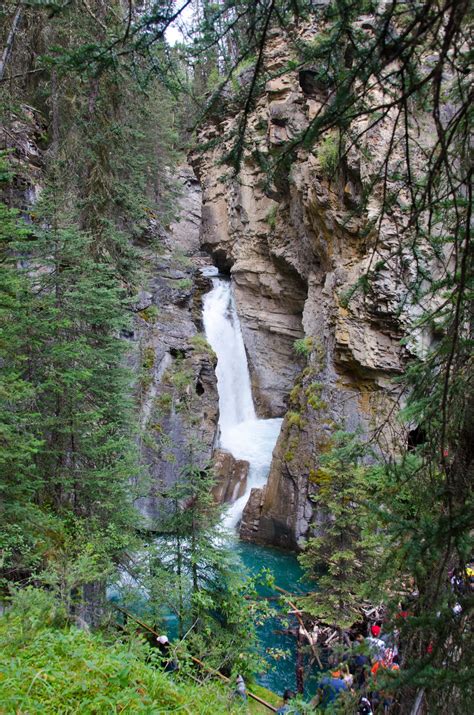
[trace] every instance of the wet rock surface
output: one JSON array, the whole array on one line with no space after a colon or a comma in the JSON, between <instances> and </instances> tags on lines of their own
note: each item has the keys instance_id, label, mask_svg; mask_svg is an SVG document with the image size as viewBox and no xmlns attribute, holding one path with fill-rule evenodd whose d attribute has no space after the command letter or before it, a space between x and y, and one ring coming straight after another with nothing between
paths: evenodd
<instances>
[{"instance_id":1,"label":"wet rock surface","mask_svg":"<svg viewBox=\"0 0 474 715\"><path fill-rule=\"evenodd\" d=\"M259 538L259 528L262 508L264 503L266 487L261 488L253 488L243 512L239 530L240 538L245 541L265 541ZM272 543L270 540L268 543Z\"/></svg>"},{"instance_id":2,"label":"wet rock surface","mask_svg":"<svg viewBox=\"0 0 474 715\"><path fill-rule=\"evenodd\" d=\"M44 165L44 159L42 145L44 145L44 134L47 124L39 111L27 105L22 105L17 111L17 118L7 130L5 126L0 126L0 143L3 149L8 150L9 162L12 170L13 180L8 189L8 194L5 198L9 205L24 209L30 209L35 202L41 190L44 179L43 173ZM23 217L28 220L28 216Z\"/></svg>"}]
</instances>

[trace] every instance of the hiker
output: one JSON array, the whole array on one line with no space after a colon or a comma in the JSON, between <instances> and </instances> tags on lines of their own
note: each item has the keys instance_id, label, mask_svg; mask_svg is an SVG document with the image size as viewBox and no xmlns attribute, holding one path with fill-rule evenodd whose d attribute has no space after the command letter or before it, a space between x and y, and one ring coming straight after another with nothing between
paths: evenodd
<instances>
[{"instance_id":1,"label":"hiker","mask_svg":"<svg viewBox=\"0 0 474 715\"><path fill-rule=\"evenodd\" d=\"M387 651L383 659L376 662L372 667L371 672L374 684L376 683L377 674L381 669L383 670L395 672L400 670L399 661L398 656L393 656L392 652ZM392 695L384 691L374 690L371 694L375 710L379 705L383 705L384 711L392 705L394 701Z\"/></svg>"},{"instance_id":2,"label":"hiker","mask_svg":"<svg viewBox=\"0 0 474 715\"><path fill-rule=\"evenodd\" d=\"M371 635L366 638L366 642L368 646L370 654L373 660L377 661L382 659L384 655L386 649L386 645L383 640L379 637L381 632L381 626L378 624L373 624L370 629Z\"/></svg>"},{"instance_id":3,"label":"hiker","mask_svg":"<svg viewBox=\"0 0 474 715\"><path fill-rule=\"evenodd\" d=\"M466 587L465 581L463 577L462 573L460 569L457 568L453 570L450 580L450 583L453 593L461 595L465 593Z\"/></svg>"},{"instance_id":4,"label":"hiker","mask_svg":"<svg viewBox=\"0 0 474 715\"><path fill-rule=\"evenodd\" d=\"M245 682L243 677L239 673L236 680L236 687L234 691L234 696L244 701L248 700L247 699L247 694Z\"/></svg>"},{"instance_id":5,"label":"hiker","mask_svg":"<svg viewBox=\"0 0 474 715\"><path fill-rule=\"evenodd\" d=\"M342 677L347 686L350 691L353 686L354 682L354 678L353 674L348 670L350 669L343 670Z\"/></svg>"},{"instance_id":6,"label":"hiker","mask_svg":"<svg viewBox=\"0 0 474 715\"><path fill-rule=\"evenodd\" d=\"M409 604L406 602L401 602L399 605L399 611L396 616L396 618L405 620L411 616L412 615L410 610L409 609Z\"/></svg>"},{"instance_id":7,"label":"hiker","mask_svg":"<svg viewBox=\"0 0 474 715\"><path fill-rule=\"evenodd\" d=\"M166 672L172 672L178 670L178 664L176 660L172 656L170 643L168 637L165 635L161 635L157 637L157 643L160 653L165 673Z\"/></svg>"},{"instance_id":8,"label":"hiker","mask_svg":"<svg viewBox=\"0 0 474 715\"><path fill-rule=\"evenodd\" d=\"M463 611L463 609L460 603L458 602L456 602L456 603L452 609L453 614L456 619L458 619L461 615Z\"/></svg>"},{"instance_id":9,"label":"hiker","mask_svg":"<svg viewBox=\"0 0 474 715\"><path fill-rule=\"evenodd\" d=\"M289 689L286 689L283 694L283 705L276 711L278 715L283 715L290 712L291 704L288 702L296 697L295 692ZM296 711L291 711L294 715L298 715Z\"/></svg>"},{"instance_id":10,"label":"hiker","mask_svg":"<svg viewBox=\"0 0 474 715\"><path fill-rule=\"evenodd\" d=\"M373 715L372 707L370 701L366 696L362 696L359 701L358 706L357 715Z\"/></svg>"},{"instance_id":11,"label":"hiker","mask_svg":"<svg viewBox=\"0 0 474 715\"><path fill-rule=\"evenodd\" d=\"M343 692L348 692L349 688L344 680L341 676L341 670L340 669L329 672L330 673L323 676L319 682L317 694L310 704L315 707L320 704L325 709L328 705L332 705Z\"/></svg>"},{"instance_id":12,"label":"hiker","mask_svg":"<svg viewBox=\"0 0 474 715\"><path fill-rule=\"evenodd\" d=\"M375 662L371 669L371 672L374 678L380 669L390 670L394 671L399 670L399 661L398 656L394 655L391 649L387 649L382 659Z\"/></svg>"},{"instance_id":13,"label":"hiker","mask_svg":"<svg viewBox=\"0 0 474 715\"><path fill-rule=\"evenodd\" d=\"M363 653L357 653L350 659L349 667L354 679L355 688L361 689L364 687L367 679L367 674L370 669L370 660L368 656Z\"/></svg>"}]
</instances>

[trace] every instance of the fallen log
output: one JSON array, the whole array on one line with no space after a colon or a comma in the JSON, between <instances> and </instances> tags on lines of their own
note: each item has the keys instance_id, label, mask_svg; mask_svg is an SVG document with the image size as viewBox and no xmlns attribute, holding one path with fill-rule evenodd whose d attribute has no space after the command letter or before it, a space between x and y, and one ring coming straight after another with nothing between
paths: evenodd
<instances>
[{"instance_id":1,"label":"fallen log","mask_svg":"<svg viewBox=\"0 0 474 715\"><path fill-rule=\"evenodd\" d=\"M121 607L115 604L111 604L114 608L133 620L146 630L158 638L159 634L151 627ZM191 660L210 673L228 684L232 684L232 681L221 673L207 665L194 656L190 656ZM250 698L262 705L272 712L276 712L278 710L274 706L267 702L263 699L247 690L247 693Z\"/></svg>"}]
</instances>

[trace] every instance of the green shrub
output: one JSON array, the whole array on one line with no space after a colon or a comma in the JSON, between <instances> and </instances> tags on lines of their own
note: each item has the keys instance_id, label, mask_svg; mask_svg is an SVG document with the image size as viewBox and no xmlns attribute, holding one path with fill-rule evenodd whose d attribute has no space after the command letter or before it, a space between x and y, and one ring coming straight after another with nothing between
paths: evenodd
<instances>
[{"instance_id":1,"label":"green shrub","mask_svg":"<svg viewBox=\"0 0 474 715\"><path fill-rule=\"evenodd\" d=\"M276 228L276 222L278 207L277 205L273 205L268 212L267 215L265 219L270 229L273 230Z\"/></svg>"},{"instance_id":2,"label":"green shrub","mask_svg":"<svg viewBox=\"0 0 474 715\"><path fill-rule=\"evenodd\" d=\"M323 173L328 176L334 175L339 165L339 159L340 149L338 136L334 133L328 133L316 150L316 156L320 164Z\"/></svg>"},{"instance_id":3,"label":"green shrub","mask_svg":"<svg viewBox=\"0 0 474 715\"><path fill-rule=\"evenodd\" d=\"M314 343L313 337L306 337L301 339L296 340L293 344L293 348L297 355L303 357L308 358L312 351Z\"/></svg>"}]
</instances>

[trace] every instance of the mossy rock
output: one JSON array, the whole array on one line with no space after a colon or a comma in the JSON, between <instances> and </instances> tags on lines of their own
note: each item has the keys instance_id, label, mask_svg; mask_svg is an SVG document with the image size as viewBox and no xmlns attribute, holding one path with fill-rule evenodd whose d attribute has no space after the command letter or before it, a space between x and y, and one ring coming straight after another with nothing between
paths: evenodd
<instances>
[{"instance_id":1,"label":"mossy rock","mask_svg":"<svg viewBox=\"0 0 474 715\"><path fill-rule=\"evenodd\" d=\"M142 367L147 370L151 369L154 365L155 361L155 351L153 347L146 347L144 350L142 360Z\"/></svg>"},{"instance_id":2,"label":"mossy rock","mask_svg":"<svg viewBox=\"0 0 474 715\"><path fill-rule=\"evenodd\" d=\"M138 312L138 315L149 324L154 324L159 316L159 311L158 307L154 305L151 305L146 308Z\"/></svg>"},{"instance_id":3,"label":"mossy rock","mask_svg":"<svg viewBox=\"0 0 474 715\"><path fill-rule=\"evenodd\" d=\"M288 463L294 461L299 442L299 436L293 435L288 441L286 447L287 447L286 451L283 456L284 460Z\"/></svg>"},{"instance_id":4,"label":"mossy rock","mask_svg":"<svg viewBox=\"0 0 474 715\"><path fill-rule=\"evenodd\" d=\"M289 428L295 427L299 429L299 430L303 429L306 425L306 421L305 421L300 413L293 411L291 411L286 413L287 424Z\"/></svg>"},{"instance_id":5,"label":"mossy rock","mask_svg":"<svg viewBox=\"0 0 474 715\"><path fill-rule=\"evenodd\" d=\"M326 402L320 399L317 396L313 395L308 399L308 404L314 409L312 410L318 411L327 409L328 405Z\"/></svg>"},{"instance_id":6,"label":"mossy rock","mask_svg":"<svg viewBox=\"0 0 474 715\"><path fill-rule=\"evenodd\" d=\"M207 354L214 358L216 354L207 340L204 334L198 333L189 340L189 342L196 352L201 353Z\"/></svg>"},{"instance_id":7,"label":"mossy rock","mask_svg":"<svg viewBox=\"0 0 474 715\"><path fill-rule=\"evenodd\" d=\"M300 403L301 390L302 388L300 383L296 383L294 387L292 389L289 394L289 401L290 405L295 406L299 405Z\"/></svg>"}]
</instances>

